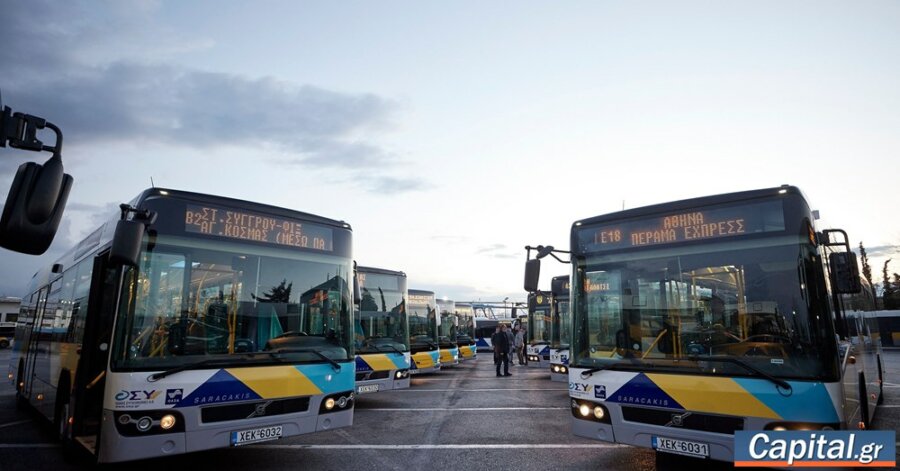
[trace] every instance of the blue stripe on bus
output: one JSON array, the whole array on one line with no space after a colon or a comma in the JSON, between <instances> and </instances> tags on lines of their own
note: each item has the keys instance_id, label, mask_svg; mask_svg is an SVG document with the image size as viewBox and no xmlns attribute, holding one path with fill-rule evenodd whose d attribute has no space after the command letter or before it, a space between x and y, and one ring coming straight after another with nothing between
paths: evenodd
<instances>
[{"instance_id":1,"label":"blue stripe on bus","mask_svg":"<svg viewBox=\"0 0 900 471\"><path fill-rule=\"evenodd\" d=\"M340 363L340 372L335 372L330 364L295 365L295 367L302 373L325 394L350 390L354 390L355 386L355 365L352 363Z\"/></svg>"},{"instance_id":2,"label":"blue stripe on bus","mask_svg":"<svg viewBox=\"0 0 900 471\"><path fill-rule=\"evenodd\" d=\"M818 382L810 382L788 381L792 388L792 392L788 395L779 393L774 385L766 380L747 378L734 378L734 381L771 409L785 420L824 423L836 423L840 421L831 398L823 384Z\"/></svg>"}]
</instances>

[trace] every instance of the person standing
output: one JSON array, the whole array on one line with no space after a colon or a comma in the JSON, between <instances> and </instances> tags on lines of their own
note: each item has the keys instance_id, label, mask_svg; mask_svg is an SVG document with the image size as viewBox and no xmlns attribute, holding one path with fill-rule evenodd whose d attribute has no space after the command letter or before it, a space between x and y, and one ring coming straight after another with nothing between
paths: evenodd
<instances>
[{"instance_id":1,"label":"person standing","mask_svg":"<svg viewBox=\"0 0 900 471\"><path fill-rule=\"evenodd\" d=\"M518 364L523 366L525 365L523 353L524 347L524 330L525 329L521 328L516 331L514 343L516 352L518 359Z\"/></svg>"},{"instance_id":2,"label":"person standing","mask_svg":"<svg viewBox=\"0 0 900 471\"><path fill-rule=\"evenodd\" d=\"M492 336L492 342L497 359L496 366L496 376L513 376L509 372L509 354L511 343L509 340L509 334L506 330L506 324L500 324L499 331ZM500 371L501 363L503 364L505 374L501 375Z\"/></svg>"},{"instance_id":3,"label":"person standing","mask_svg":"<svg viewBox=\"0 0 900 471\"><path fill-rule=\"evenodd\" d=\"M507 336L509 345L508 354L511 364L515 354L515 335L512 326L508 326L505 332Z\"/></svg>"}]
</instances>

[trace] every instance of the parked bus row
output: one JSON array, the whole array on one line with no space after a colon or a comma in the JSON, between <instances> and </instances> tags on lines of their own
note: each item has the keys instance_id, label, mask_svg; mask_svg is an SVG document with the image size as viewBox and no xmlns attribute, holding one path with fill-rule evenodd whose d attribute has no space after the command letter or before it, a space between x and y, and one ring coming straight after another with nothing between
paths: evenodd
<instances>
[{"instance_id":1,"label":"parked bus row","mask_svg":"<svg viewBox=\"0 0 900 471\"><path fill-rule=\"evenodd\" d=\"M68 456L88 456L93 462L116 462L247 444L352 425L355 394L409 386L409 375L475 358L472 309L450 307L438 312L433 292L407 291L405 273L353 266L351 226L345 222L263 204L188 192L154 188L144 191L78 244L32 278L16 323L8 377L15 385L18 404L28 404L53 423Z\"/></svg>"}]
</instances>

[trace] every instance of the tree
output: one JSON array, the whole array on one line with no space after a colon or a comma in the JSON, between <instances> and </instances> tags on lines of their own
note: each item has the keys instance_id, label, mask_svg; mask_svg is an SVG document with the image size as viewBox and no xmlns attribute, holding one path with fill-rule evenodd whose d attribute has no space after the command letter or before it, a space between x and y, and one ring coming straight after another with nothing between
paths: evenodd
<instances>
[{"instance_id":1,"label":"tree","mask_svg":"<svg viewBox=\"0 0 900 471\"><path fill-rule=\"evenodd\" d=\"M889 259L884 262L883 269L883 295L884 309L888 310L896 308L895 302L896 294L896 290L889 277L888 270L888 265L892 259Z\"/></svg>"},{"instance_id":2,"label":"tree","mask_svg":"<svg viewBox=\"0 0 900 471\"><path fill-rule=\"evenodd\" d=\"M291 294L292 282L289 285L285 278L280 284L271 288L268 292L263 294L263 296L257 296L251 293L251 297L254 299L264 303L289 303Z\"/></svg>"},{"instance_id":3,"label":"tree","mask_svg":"<svg viewBox=\"0 0 900 471\"><path fill-rule=\"evenodd\" d=\"M864 277L868 283L871 290L872 300L877 303L877 298L875 285L873 281L872 275L872 271L868 261L867 254L862 242L861 241L859 245L862 268L862 270Z\"/></svg>"}]
</instances>

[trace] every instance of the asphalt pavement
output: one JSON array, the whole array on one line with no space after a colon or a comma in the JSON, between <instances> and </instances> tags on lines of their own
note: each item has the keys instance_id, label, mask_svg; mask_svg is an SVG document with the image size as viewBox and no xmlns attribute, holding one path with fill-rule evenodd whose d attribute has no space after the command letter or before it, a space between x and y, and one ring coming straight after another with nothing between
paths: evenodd
<instances>
[{"instance_id":1,"label":"asphalt pavement","mask_svg":"<svg viewBox=\"0 0 900 471\"><path fill-rule=\"evenodd\" d=\"M490 470L655 470L655 456L652 451L582 439L571 434L567 384L549 381L549 372L518 366L511 368L512 377L496 377L489 356L480 360L428 375L413 377L411 389L363 395L357 401L353 427L238 448L224 449L111 466L106 468L132 470L169 468L173 469L270 470L307 469L324 470L421 470L425 469ZM16 410L13 387L3 377L0 383L0 470L81 469L66 463L49 429L35 414ZM900 350L885 352L886 364L885 405L877 411L875 427L897 430L900 416ZM699 462L690 464L691 469L733 469L730 463ZM4 372L9 355L9 349L0 351L0 367Z\"/></svg>"}]
</instances>

